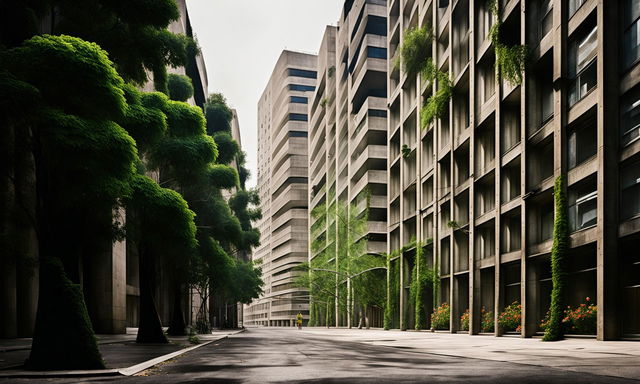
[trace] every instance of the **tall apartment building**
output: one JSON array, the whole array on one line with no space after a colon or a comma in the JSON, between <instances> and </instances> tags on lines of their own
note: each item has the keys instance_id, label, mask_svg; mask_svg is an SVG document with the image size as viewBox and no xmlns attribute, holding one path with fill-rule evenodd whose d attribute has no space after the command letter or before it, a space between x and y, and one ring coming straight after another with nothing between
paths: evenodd
<instances>
[{"instance_id":1,"label":"tall apartment building","mask_svg":"<svg viewBox=\"0 0 640 384\"><path fill-rule=\"evenodd\" d=\"M387 177L386 69L387 54L386 23L386 0L352 0L345 2L338 26L326 28L318 56L318 86L309 103L309 168L310 176L309 203L310 211L320 206L326 209L336 209L338 203L357 209L360 214L368 207L367 243L369 252L386 252L387 190ZM326 235L335 221L310 217L310 236L328 242L327 246L338 246ZM370 317L371 325L382 327L382 308L375 308ZM331 310L338 313L337 320L340 325L347 325L347 315L336 306ZM314 250L310 248L309 259L313 259L322 249ZM324 315L318 314L318 319L325 319Z\"/></svg>"},{"instance_id":2,"label":"tall apartment building","mask_svg":"<svg viewBox=\"0 0 640 384\"><path fill-rule=\"evenodd\" d=\"M258 103L258 166L257 185L263 217L258 223L261 236L261 245L253 251L253 260L261 263L264 283L264 295L245 308L244 323L254 325L293 326L298 313L302 313L305 323L308 319L308 291L296 285L295 278L300 272L294 271L294 267L307 261L308 233L308 168L307 159L308 113L307 106L309 98L315 90L317 74L316 69L317 56L284 50L278 60L268 83Z\"/></svg>"},{"instance_id":3,"label":"tall apartment building","mask_svg":"<svg viewBox=\"0 0 640 384\"><path fill-rule=\"evenodd\" d=\"M451 304L450 331L459 330L461 314L470 309L470 334L479 333L481 308L496 314L515 300L522 304L522 337L529 337L540 330L539 323L549 308L552 283L550 263L554 216L553 185L558 175L566 176L570 235L570 249L567 262L566 304L576 307L588 297L598 305L597 338L603 340L640 334L640 195L640 1L550 0L498 0L501 40L506 45L526 44L530 53L523 83L515 86L494 76L495 48L487 35L496 19L485 0L389 0L388 5L388 40L390 57L395 57L407 31L416 26L428 26L435 35L428 54L439 69L448 73L453 85L453 95L444 116L424 129L420 129L421 107L435 90L429 82L396 69L389 60L389 144L389 250L398 249L413 237L434 240L427 246L431 264L439 269L440 289L436 302ZM408 289L400 289L399 325L403 329L413 327L414 320L408 299ZM416 250L409 250L400 257L402 287L408 287Z\"/></svg>"}]
</instances>

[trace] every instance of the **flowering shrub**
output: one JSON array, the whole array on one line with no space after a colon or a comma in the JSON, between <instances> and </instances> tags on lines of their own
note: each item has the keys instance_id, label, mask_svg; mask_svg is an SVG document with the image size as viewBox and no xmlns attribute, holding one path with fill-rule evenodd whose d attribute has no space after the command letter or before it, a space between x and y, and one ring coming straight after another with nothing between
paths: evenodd
<instances>
[{"instance_id":1,"label":"flowering shrub","mask_svg":"<svg viewBox=\"0 0 640 384\"><path fill-rule=\"evenodd\" d=\"M505 332L512 331L520 332L521 328L521 305L516 301L510 305L505 308L504 312L500 313L498 317L498 324Z\"/></svg>"},{"instance_id":2,"label":"flowering shrub","mask_svg":"<svg viewBox=\"0 0 640 384\"><path fill-rule=\"evenodd\" d=\"M445 330L449 329L450 315L450 308L448 303L443 303L440 307L434 308L434 311L431 316L431 325L432 329L439 330Z\"/></svg>"},{"instance_id":3,"label":"flowering shrub","mask_svg":"<svg viewBox=\"0 0 640 384\"><path fill-rule=\"evenodd\" d=\"M597 322L597 306L591 302L591 298L587 297L586 302L581 304L577 308L573 309L568 305L564 312L564 317L562 321L563 329L565 333L582 334L596 334ZM545 331L548 326L550 317L550 313L549 310L541 321L540 326L541 330Z\"/></svg>"},{"instance_id":4,"label":"flowering shrub","mask_svg":"<svg viewBox=\"0 0 640 384\"><path fill-rule=\"evenodd\" d=\"M565 312L565 317L562 322L565 326L568 333L581 334L596 334L597 326L597 306L590 302L590 298L586 297L586 303L583 303L573 310L568 306Z\"/></svg>"},{"instance_id":5,"label":"flowering shrub","mask_svg":"<svg viewBox=\"0 0 640 384\"><path fill-rule=\"evenodd\" d=\"M481 328L482 332L494 332L494 315L493 311L486 311L484 307L483 307L481 311Z\"/></svg>"},{"instance_id":6,"label":"flowering shrub","mask_svg":"<svg viewBox=\"0 0 640 384\"><path fill-rule=\"evenodd\" d=\"M460 329L463 331L468 331L469 329L469 320L470 318L469 309L467 309L460 319L461 323Z\"/></svg>"}]
</instances>

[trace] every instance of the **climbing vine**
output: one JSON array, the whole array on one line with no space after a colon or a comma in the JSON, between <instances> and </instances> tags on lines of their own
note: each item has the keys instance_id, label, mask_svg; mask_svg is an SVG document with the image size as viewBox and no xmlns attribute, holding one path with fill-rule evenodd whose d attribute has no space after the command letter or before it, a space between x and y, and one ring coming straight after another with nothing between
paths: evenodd
<instances>
[{"instance_id":1,"label":"climbing vine","mask_svg":"<svg viewBox=\"0 0 640 384\"><path fill-rule=\"evenodd\" d=\"M567 206L565 188L565 178L561 175L556 179L554 187L555 215L553 237L553 243L551 255L552 283L551 303L549 313L549 323L545 330L544 341L555 341L560 340L563 336L563 326L564 310L563 299L567 275L565 267L565 259L568 247L569 236L568 231Z\"/></svg>"},{"instance_id":2,"label":"climbing vine","mask_svg":"<svg viewBox=\"0 0 640 384\"><path fill-rule=\"evenodd\" d=\"M518 85L522 84L528 53L528 47L525 45L520 45L508 46L501 41L501 36L500 29L502 25L498 8L497 0L490 0L488 3L489 10L496 18L494 25L490 28L489 36L495 50L496 61L495 62L495 69L498 76L504 77L507 81L513 85Z\"/></svg>"},{"instance_id":3,"label":"climbing vine","mask_svg":"<svg viewBox=\"0 0 640 384\"><path fill-rule=\"evenodd\" d=\"M421 120L421 128L424 129L430 125L436 118L440 118L447 110L452 94L452 83L447 72L444 72L438 69L431 59L429 57L422 71L422 75L425 79L430 81L435 86L437 83L439 89L427 99L420 112Z\"/></svg>"},{"instance_id":4,"label":"climbing vine","mask_svg":"<svg viewBox=\"0 0 640 384\"><path fill-rule=\"evenodd\" d=\"M418 330L424 329L426 326L425 307L423 297L424 289L435 280L436 273L433 269L428 268L427 260L425 254L425 246L431 243L432 239L428 239L426 243L420 242L415 242L416 250L415 261L412 273L412 281L410 287L410 295L411 299L414 303L415 313L415 329Z\"/></svg>"}]
</instances>

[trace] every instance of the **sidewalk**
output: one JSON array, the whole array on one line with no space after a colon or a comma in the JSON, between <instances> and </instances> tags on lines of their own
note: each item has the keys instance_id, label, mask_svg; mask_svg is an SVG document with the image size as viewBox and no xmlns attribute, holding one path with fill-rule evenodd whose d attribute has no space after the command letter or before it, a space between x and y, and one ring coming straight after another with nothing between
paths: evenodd
<instances>
[{"instance_id":1,"label":"sidewalk","mask_svg":"<svg viewBox=\"0 0 640 384\"><path fill-rule=\"evenodd\" d=\"M50 371L40 372L23 370L22 365L30 353L31 343L31 338L0 340L0 378L15 377L54 377L77 376L99 376L132 375L159 363L189 351L235 334L242 332L244 330L214 331L210 334L197 335L201 344L191 344L186 336L177 337L169 336L170 344L137 344L135 341L137 329L127 329L127 334L115 335L97 335L99 348L107 369L86 371Z\"/></svg>"},{"instance_id":2,"label":"sidewalk","mask_svg":"<svg viewBox=\"0 0 640 384\"><path fill-rule=\"evenodd\" d=\"M303 328L305 335L311 338L315 335L323 337L329 336L338 341L362 343L400 348L405 351L507 362L545 367L551 367L579 372L640 380L640 341L597 341L593 339L571 338L556 342L544 342L537 338L524 338L508 336L500 337L481 335L470 336L466 334L434 333L427 331L397 331L345 329Z\"/></svg>"}]
</instances>

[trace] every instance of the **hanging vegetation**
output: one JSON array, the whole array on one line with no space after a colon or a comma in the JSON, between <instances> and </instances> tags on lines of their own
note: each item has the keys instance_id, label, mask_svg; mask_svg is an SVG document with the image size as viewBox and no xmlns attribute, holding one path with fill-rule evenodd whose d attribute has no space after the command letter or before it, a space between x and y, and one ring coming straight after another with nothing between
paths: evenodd
<instances>
[{"instance_id":1,"label":"hanging vegetation","mask_svg":"<svg viewBox=\"0 0 640 384\"><path fill-rule=\"evenodd\" d=\"M501 39L501 30L502 24L499 12L497 0L490 0L488 6L490 11L496 18L494 25L490 28L489 37L494 47L496 56L495 67L497 75L504 78L513 85L518 85L522 84L524 72L526 68L528 53L528 47L525 45L519 45L509 46L503 43Z\"/></svg>"},{"instance_id":2,"label":"hanging vegetation","mask_svg":"<svg viewBox=\"0 0 640 384\"><path fill-rule=\"evenodd\" d=\"M543 340L548 341L556 341L562 339L564 330L562 322L564 317L564 294L567 274L565 266L565 262L569 239L568 230L567 208L565 179L563 175L559 175L555 182L554 189L555 215L553 237L553 243L551 255L552 283L551 303L549 312L549 320Z\"/></svg>"},{"instance_id":3,"label":"hanging vegetation","mask_svg":"<svg viewBox=\"0 0 640 384\"><path fill-rule=\"evenodd\" d=\"M447 73L439 70L437 68L431 59L428 60L422 72L423 77L430 81L433 86L437 85L438 89L435 93L428 97L420 112L421 128L424 129L434 122L436 118L440 118L447 110L449 106L449 102L452 96L452 83Z\"/></svg>"},{"instance_id":4,"label":"hanging vegetation","mask_svg":"<svg viewBox=\"0 0 640 384\"><path fill-rule=\"evenodd\" d=\"M397 57L394 63L394 67L403 69L408 76L415 76L423 70L430 55L429 49L433 38L433 33L430 27L425 26L423 27L416 27L405 32L403 41L399 49L400 53Z\"/></svg>"},{"instance_id":5,"label":"hanging vegetation","mask_svg":"<svg viewBox=\"0 0 640 384\"><path fill-rule=\"evenodd\" d=\"M426 243L420 242L415 242L416 250L414 266L412 272L412 279L410 287L410 299L414 302L415 314L415 330L426 329L426 313L423 295L425 288L430 284L432 284L437 277L435 271L428 267L427 259L425 255L425 246L432 243L432 239L428 239Z\"/></svg>"}]
</instances>

